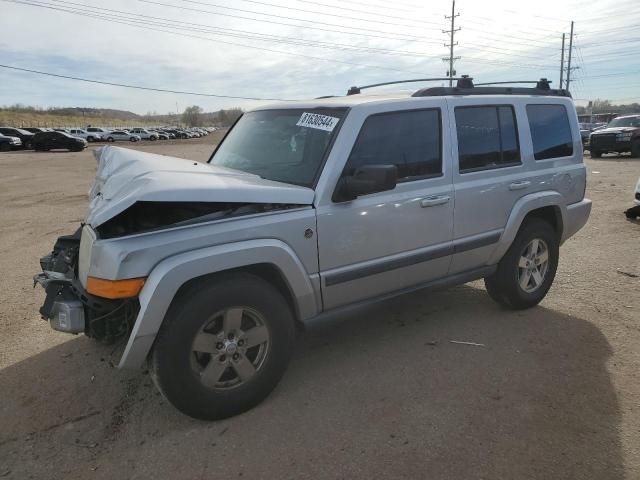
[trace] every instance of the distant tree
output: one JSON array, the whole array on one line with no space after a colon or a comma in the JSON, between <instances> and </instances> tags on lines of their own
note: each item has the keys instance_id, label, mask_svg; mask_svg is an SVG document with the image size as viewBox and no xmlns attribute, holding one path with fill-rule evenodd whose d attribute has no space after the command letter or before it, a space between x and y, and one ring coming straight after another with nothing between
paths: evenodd
<instances>
[{"instance_id":1,"label":"distant tree","mask_svg":"<svg viewBox=\"0 0 640 480\"><path fill-rule=\"evenodd\" d=\"M182 118L183 123L191 127L202 126L202 116L203 110L200 106L192 105L194 106L187 107L184 111Z\"/></svg>"},{"instance_id":2,"label":"distant tree","mask_svg":"<svg viewBox=\"0 0 640 480\"><path fill-rule=\"evenodd\" d=\"M218 112L217 121L221 126L230 126L242 115L243 111L239 108L233 108L226 110L221 110Z\"/></svg>"}]
</instances>

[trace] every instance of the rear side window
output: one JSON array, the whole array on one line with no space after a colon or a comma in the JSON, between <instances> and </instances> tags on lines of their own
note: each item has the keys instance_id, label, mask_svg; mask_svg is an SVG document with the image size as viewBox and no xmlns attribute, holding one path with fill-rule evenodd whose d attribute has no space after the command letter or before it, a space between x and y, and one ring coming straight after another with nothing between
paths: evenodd
<instances>
[{"instance_id":1,"label":"rear side window","mask_svg":"<svg viewBox=\"0 0 640 480\"><path fill-rule=\"evenodd\" d=\"M518 165L521 161L517 127L514 110L512 106L473 106L471 107L456 107L455 112L458 141L459 167L461 173Z\"/></svg>"},{"instance_id":2,"label":"rear side window","mask_svg":"<svg viewBox=\"0 0 640 480\"><path fill-rule=\"evenodd\" d=\"M542 104L540 105L527 105L527 113L532 140L535 160L541 160L569 156L573 155L573 141L567 111L563 105Z\"/></svg>"},{"instance_id":3,"label":"rear side window","mask_svg":"<svg viewBox=\"0 0 640 480\"><path fill-rule=\"evenodd\" d=\"M427 109L386 113L373 115L367 118L359 134L346 165L343 175L352 175L357 168L367 165L396 165L398 170L398 181L408 181L442 175L441 130L440 109Z\"/></svg>"}]
</instances>

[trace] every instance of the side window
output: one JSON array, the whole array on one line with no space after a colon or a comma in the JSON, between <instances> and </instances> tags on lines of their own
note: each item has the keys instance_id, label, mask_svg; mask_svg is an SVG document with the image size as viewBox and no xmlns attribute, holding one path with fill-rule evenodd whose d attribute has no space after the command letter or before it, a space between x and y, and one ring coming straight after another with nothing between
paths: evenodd
<instances>
[{"instance_id":1,"label":"side window","mask_svg":"<svg viewBox=\"0 0 640 480\"><path fill-rule=\"evenodd\" d=\"M398 169L398 182L409 181L422 178L438 176L442 175L441 130L440 109L429 109L376 114L371 116L364 122L346 165L343 175L352 175L357 168L366 165L396 165Z\"/></svg>"},{"instance_id":2,"label":"side window","mask_svg":"<svg viewBox=\"0 0 640 480\"><path fill-rule=\"evenodd\" d=\"M534 159L539 160L561 157L573 155L573 141L568 116L566 109L563 105L543 104L538 105L527 105L527 113L532 140L534 153Z\"/></svg>"},{"instance_id":3,"label":"side window","mask_svg":"<svg viewBox=\"0 0 640 480\"><path fill-rule=\"evenodd\" d=\"M458 141L459 169L461 173L511 166L521 164L521 159L514 108L510 106L472 106L470 107L455 107L456 126Z\"/></svg>"}]
</instances>

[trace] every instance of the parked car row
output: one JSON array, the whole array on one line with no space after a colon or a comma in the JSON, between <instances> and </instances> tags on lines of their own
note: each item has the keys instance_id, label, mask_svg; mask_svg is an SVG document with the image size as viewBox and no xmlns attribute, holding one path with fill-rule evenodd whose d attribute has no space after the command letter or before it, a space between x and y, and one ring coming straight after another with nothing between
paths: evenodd
<instances>
[{"instance_id":1,"label":"parked car row","mask_svg":"<svg viewBox=\"0 0 640 480\"><path fill-rule=\"evenodd\" d=\"M201 128L181 128L173 127L151 128L113 129L89 126L85 128L50 128L30 127L26 128L0 127L0 151L7 151L21 149L34 149L40 151L62 148L77 151L86 148L88 142L113 142L122 141L137 142L143 140L155 141L160 140L198 138L205 136L216 130L215 127Z\"/></svg>"}]
</instances>

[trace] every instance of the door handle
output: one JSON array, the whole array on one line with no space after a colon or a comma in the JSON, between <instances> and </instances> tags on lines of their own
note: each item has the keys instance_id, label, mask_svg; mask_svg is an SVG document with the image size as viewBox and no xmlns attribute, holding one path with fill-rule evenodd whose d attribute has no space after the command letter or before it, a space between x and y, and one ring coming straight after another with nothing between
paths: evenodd
<instances>
[{"instance_id":1,"label":"door handle","mask_svg":"<svg viewBox=\"0 0 640 480\"><path fill-rule=\"evenodd\" d=\"M532 183L529 181L519 181L517 182L511 183L509 186L509 190L513 191L516 190L526 189Z\"/></svg>"},{"instance_id":2,"label":"door handle","mask_svg":"<svg viewBox=\"0 0 640 480\"><path fill-rule=\"evenodd\" d=\"M448 203L451 197L448 196L434 196L421 199L420 204L422 208L436 206Z\"/></svg>"}]
</instances>

